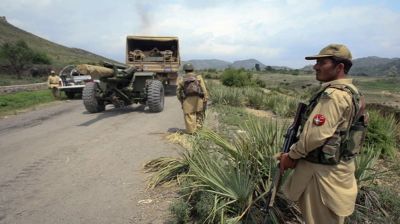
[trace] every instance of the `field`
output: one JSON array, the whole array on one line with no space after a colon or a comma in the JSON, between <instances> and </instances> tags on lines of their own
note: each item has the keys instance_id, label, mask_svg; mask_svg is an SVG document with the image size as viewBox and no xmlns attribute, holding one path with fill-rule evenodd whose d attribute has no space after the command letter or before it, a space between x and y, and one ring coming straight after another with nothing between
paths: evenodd
<instances>
[{"instance_id":1,"label":"field","mask_svg":"<svg viewBox=\"0 0 400 224\"><path fill-rule=\"evenodd\" d=\"M174 223L186 223L191 221L203 223L257 223L261 222L274 223L299 223L297 207L279 196L279 203L267 214L260 208L265 207L265 192L271 182L270 178L275 169L273 156L282 146L283 133L293 116L296 102L306 101L312 93L318 89L319 84L312 75L273 74L269 73L251 75L253 80L262 80L265 84L258 82L247 82L250 86L240 87L229 87L222 85L221 74L205 72L202 75L208 78L207 83L211 95L212 105L208 112L204 130L195 136L174 135L175 142L186 142L184 146L186 150L182 153L182 158L161 158L147 163L147 170L155 172L149 184L153 187L177 179L181 189L181 198L171 206L171 211L174 215ZM356 175L359 191L355 212L345 223L399 223L400 200L400 177L399 167L396 161L400 158L399 147L399 121L395 116L399 111L399 79L389 78L353 77L355 83L366 96L368 105L378 105L378 107L368 108L370 115L370 124L363 154L356 158L357 170Z\"/></svg>"}]
</instances>

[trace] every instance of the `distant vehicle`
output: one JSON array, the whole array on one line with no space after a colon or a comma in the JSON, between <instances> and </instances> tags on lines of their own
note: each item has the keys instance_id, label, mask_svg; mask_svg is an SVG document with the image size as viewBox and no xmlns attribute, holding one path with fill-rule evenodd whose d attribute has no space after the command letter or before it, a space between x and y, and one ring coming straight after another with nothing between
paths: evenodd
<instances>
[{"instance_id":1,"label":"distant vehicle","mask_svg":"<svg viewBox=\"0 0 400 224\"><path fill-rule=\"evenodd\" d=\"M59 76L61 80L61 84L58 88L60 92L63 91L69 99L73 99L77 93L81 94L86 83L87 82L92 80L91 76L82 74L77 70L75 65L67 65L60 71Z\"/></svg>"},{"instance_id":2,"label":"distant vehicle","mask_svg":"<svg viewBox=\"0 0 400 224\"><path fill-rule=\"evenodd\" d=\"M156 74L156 79L162 82L163 85L166 92L171 93L175 93L177 85L178 72L180 67L179 41L177 37L151 36L127 36L126 49L126 64L129 66L134 68L138 71L147 72L151 72Z\"/></svg>"}]
</instances>

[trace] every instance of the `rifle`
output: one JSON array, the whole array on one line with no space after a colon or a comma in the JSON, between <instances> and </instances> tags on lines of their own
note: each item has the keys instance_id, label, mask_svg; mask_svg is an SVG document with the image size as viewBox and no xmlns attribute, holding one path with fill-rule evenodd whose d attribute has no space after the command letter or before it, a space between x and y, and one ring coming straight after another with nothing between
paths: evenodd
<instances>
[{"instance_id":1,"label":"rifle","mask_svg":"<svg viewBox=\"0 0 400 224\"><path fill-rule=\"evenodd\" d=\"M287 130L285 135L284 136L284 141L282 149L282 153L286 153L289 152L291 146L298 140L297 138L297 134L299 127L301 123L302 115L305 111L307 105L303 103L299 103L293 123L291 124ZM270 189L268 193L269 197L267 202L268 208L266 209L272 208L275 201L275 198L280 185L281 179L283 175L280 170L280 163L278 163L278 168L273 177L272 182Z\"/></svg>"}]
</instances>

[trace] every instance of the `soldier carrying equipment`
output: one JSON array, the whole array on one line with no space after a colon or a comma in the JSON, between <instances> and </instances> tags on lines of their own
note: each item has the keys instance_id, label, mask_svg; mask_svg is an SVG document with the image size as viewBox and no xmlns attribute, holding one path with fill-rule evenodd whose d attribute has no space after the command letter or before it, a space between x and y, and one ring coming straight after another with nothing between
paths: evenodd
<instances>
[{"instance_id":1,"label":"soldier carrying equipment","mask_svg":"<svg viewBox=\"0 0 400 224\"><path fill-rule=\"evenodd\" d=\"M333 165L337 164L342 160L348 161L361 152L364 141L368 123L368 115L365 111L365 103L364 96L356 91L348 85L328 85L312 97L303 116L303 120L301 126L302 129L307 118L321 97L326 94L325 90L329 88L333 88L348 92L352 97L352 102L355 108L354 115L347 129L343 130L337 130L333 136L327 140L325 144L310 152L305 158L306 160L310 162L329 165Z\"/></svg>"},{"instance_id":2,"label":"soldier carrying equipment","mask_svg":"<svg viewBox=\"0 0 400 224\"><path fill-rule=\"evenodd\" d=\"M185 97L190 96L198 96L203 97L204 95L204 94L201 89L200 82L196 77L194 74L188 74L187 76L183 78L184 86L184 93Z\"/></svg>"}]
</instances>

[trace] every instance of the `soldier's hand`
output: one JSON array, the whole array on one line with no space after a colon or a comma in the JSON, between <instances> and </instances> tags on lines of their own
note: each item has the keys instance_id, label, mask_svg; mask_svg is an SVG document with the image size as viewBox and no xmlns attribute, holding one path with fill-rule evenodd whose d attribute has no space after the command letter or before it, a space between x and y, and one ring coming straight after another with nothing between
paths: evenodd
<instances>
[{"instance_id":1,"label":"soldier's hand","mask_svg":"<svg viewBox=\"0 0 400 224\"><path fill-rule=\"evenodd\" d=\"M281 173L282 173L286 170L290 168L291 169L295 168L297 164L297 161L290 158L288 153L282 153L278 159L279 161L280 159L280 169Z\"/></svg>"}]
</instances>

